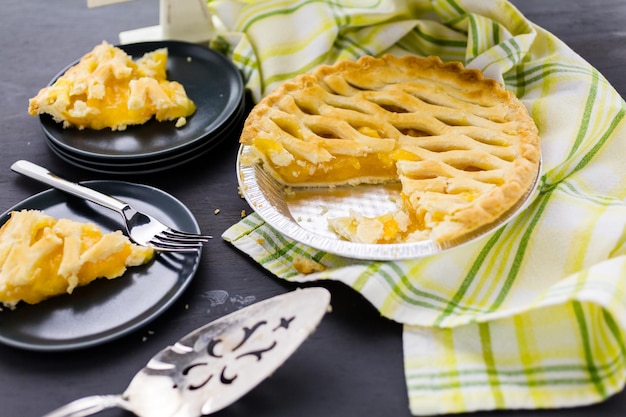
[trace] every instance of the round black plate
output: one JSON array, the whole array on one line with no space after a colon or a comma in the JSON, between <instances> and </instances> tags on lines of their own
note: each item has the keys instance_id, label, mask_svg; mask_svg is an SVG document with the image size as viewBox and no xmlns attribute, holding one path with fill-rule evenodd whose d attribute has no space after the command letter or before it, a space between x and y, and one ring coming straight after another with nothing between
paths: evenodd
<instances>
[{"instance_id":1,"label":"round black plate","mask_svg":"<svg viewBox=\"0 0 626 417\"><path fill-rule=\"evenodd\" d=\"M237 140L245 114L243 106L240 111L234 115L232 121L225 125L223 130L215 133L212 140L203 142L199 146L173 154L162 157L149 160L133 161L129 160L119 161L104 161L96 159L92 159L79 155L58 147L47 139L47 143L52 152L65 161L75 166L88 170L96 172L119 175L136 174L144 174L153 173L185 164L199 158L211 151L220 143L225 140L232 139Z\"/></svg>"},{"instance_id":2,"label":"round black plate","mask_svg":"<svg viewBox=\"0 0 626 417\"><path fill-rule=\"evenodd\" d=\"M0 343L31 350L48 351L72 350L100 344L120 337L144 326L166 310L181 295L192 279L199 264L201 252L183 255L158 255L149 263L142 266L129 268L124 275L113 280L99 279L86 286L75 289L73 293L51 298L35 305L19 303L14 310L0 310ZM148 213L174 228L189 232L201 232L193 215L182 202L161 190L148 186L119 181L85 181L85 185L127 201L137 209ZM123 229L119 215L112 211L70 196L57 190L51 189L35 195L14 206L1 216L0 224L5 224L12 210L37 209L58 218L64 217L80 221L91 221L106 231Z\"/></svg>"},{"instance_id":3,"label":"round black plate","mask_svg":"<svg viewBox=\"0 0 626 417\"><path fill-rule=\"evenodd\" d=\"M241 106L244 90L242 78L237 68L224 55L199 45L177 41L160 41L121 45L119 47L135 58L156 49L166 47L168 51L168 79L180 82L197 107L196 113L187 119L187 124L181 128L176 128L173 122L159 122L152 120L144 125L130 126L124 131L77 129L65 129L48 115L42 115L40 119L44 132L55 146L89 158L95 158L110 162L141 158L159 158L213 140L212 134L222 128ZM70 67L77 63L74 62L55 77L50 85Z\"/></svg>"}]
</instances>

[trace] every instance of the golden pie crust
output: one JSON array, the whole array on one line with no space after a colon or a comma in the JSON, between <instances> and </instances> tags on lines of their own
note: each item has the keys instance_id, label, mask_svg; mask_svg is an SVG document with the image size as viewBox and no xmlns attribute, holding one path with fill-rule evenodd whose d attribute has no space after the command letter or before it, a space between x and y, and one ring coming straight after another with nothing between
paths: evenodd
<instances>
[{"instance_id":1,"label":"golden pie crust","mask_svg":"<svg viewBox=\"0 0 626 417\"><path fill-rule=\"evenodd\" d=\"M332 66L325 65L284 83L257 104L245 122L240 141L252 149L257 162L280 183L293 187L353 185L401 181L402 197L398 211L369 219L356 212L329 221L329 227L346 240L368 243L392 243L427 240L442 242L456 239L497 220L523 198L536 180L540 162L540 147L537 127L522 102L495 80L487 78L478 70L465 68L460 62L445 63L438 57L421 58L414 56L396 57L388 55L381 58L365 56L355 61L342 61Z\"/></svg>"}]
</instances>

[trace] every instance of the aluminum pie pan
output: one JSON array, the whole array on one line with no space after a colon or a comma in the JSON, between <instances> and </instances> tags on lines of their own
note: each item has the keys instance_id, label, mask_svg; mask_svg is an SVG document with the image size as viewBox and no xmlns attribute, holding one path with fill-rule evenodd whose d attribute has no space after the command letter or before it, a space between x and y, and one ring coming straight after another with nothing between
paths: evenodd
<instances>
[{"instance_id":1,"label":"aluminum pie pan","mask_svg":"<svg viewBox=\"0 0 626 417\"><path fill-rule=\"evenodd\" d=\"M452 241L440 242L429 240L402 243L376 244L356 243L342 239L328 228L328 219L348 215L351 209L357 211L365 216L377 216L397 209L400 193L400 184L388 184L327 187L285 187L265 171L259 163L248 164L252 151L249 146L241 145L236 162L240 192L250 206L265 222L284 235L298 242L322 251L349 258L364 260L401 260L421 258L438 254L487 236L509 222L526 209L536 196L541 175L541 161L532 185L516 204L495 221L479 228L470 233Z\"/></svg>"}]
</instances>

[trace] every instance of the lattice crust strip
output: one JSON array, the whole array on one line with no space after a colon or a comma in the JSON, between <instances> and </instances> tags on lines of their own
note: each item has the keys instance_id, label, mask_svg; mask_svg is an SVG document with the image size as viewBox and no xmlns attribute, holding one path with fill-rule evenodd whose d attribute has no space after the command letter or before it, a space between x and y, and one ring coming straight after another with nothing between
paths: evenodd
<instances>
[{"instance_id":1,"label":"lattice crust strip","mask_svg":"<svg viewBox=\"0 0 626 417\"><path fill-rule=\"evenodd\" d=\"M426 58L386 56L382 58L363 57L356 61L344 61L332 66L321 66L314 71L285 83L255 106L244 126L240 142L252 146L267 171L283 184L294 186L316 186L401 181L406 212L410 220L388 237L355 237L356 230L364 222L356 215L332 224L344 238L377 242L431 239L439 240L452 239L492 221L519 201L534 181L539 166L540 152L537 128L522 103L496 81L484 77L480 71L467 69L459 63L444 63L437 57Z\"/></svg>"}]
</instances>

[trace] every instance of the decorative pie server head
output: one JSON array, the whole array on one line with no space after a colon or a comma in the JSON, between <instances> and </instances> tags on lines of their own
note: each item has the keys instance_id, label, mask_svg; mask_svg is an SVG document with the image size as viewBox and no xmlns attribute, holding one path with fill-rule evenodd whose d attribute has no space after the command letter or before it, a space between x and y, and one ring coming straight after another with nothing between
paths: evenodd
<instances>
[{"instance_id":1,"label":"decorative pie server head","mask_svg":"<svg viewBox=\"0 0 626 417\"><path fill-rule=\"evenodd\" d=\"M105 409L117 407L130 411L141 417L195 417L213 413L224 408L243 396L276 370L300 345L315 329L327 311L330 303L330 293L322 288L307 288L280 295L249 306L214 321L188 334L174 344L157 353L135 376L124 393L120 395L96 395L74 401L48 414L43 417L80 417L94 414Z\"/></svg>"}]
</instances>

